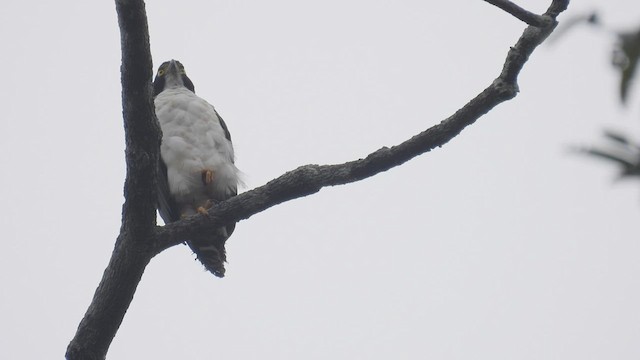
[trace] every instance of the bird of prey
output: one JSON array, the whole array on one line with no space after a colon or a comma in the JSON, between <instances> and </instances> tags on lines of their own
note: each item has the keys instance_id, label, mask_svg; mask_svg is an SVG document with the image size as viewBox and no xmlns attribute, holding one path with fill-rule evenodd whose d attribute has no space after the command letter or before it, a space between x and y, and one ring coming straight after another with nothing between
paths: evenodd
<instances>
[{"instance_id":1,"label":"bird of prey","mask_svg":"<svg viewBox=\"0 0 640 360\"><path fill-rule=\"evenodd\" d=\"M192 81L187 77L184 66L177 60L169 60L160 66L153 83L155 110L163 135L160 154L158 188L158 210L165 223L170 223L198 213L204 213L214 204L236 195L239 181L239 172L234 163L234 152L229 131L225 123L211 104L196 95ZM219 277L223 277L225 272L224 265L226 258L224 244L235 228L235 223L220 228L214 233L185 241L208 271Z\"/></svg>"}]
</instances>

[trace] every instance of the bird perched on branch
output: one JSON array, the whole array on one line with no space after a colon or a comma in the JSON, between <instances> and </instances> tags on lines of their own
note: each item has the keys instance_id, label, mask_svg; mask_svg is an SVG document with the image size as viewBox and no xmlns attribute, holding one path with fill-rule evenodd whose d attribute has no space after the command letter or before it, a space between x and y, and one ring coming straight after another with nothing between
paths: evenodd
<instances>
[{"instance_id":1,"label":"bird perched on branch","mask_svg":"<svg viewBox=\"0 0 640 360\"><path fill-rule=\"evenodd\" d=\"M158 196L158 210L166 224L199 213L205 213L214 204L236 195L239 181L239 172L234 163L234 152L229 131L225 123L211 104L196 95L192 81L187 77L184 66L178 61L172 60L163 63L159 68L153 83L155 111L163 132L159 165ZM223 277L225 272L224 265L226 258L224 244L235 228L235 223L220 228L213 234L204 234L186 242L208 271L219 277Z\"/></svg>"}]
</instances>

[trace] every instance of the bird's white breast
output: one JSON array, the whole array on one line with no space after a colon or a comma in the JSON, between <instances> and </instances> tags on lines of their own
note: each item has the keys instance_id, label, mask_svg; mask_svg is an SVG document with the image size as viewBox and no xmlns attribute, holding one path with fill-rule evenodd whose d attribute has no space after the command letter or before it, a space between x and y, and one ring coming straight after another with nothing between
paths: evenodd
<instances>
[{"instance_id":1,"label":"bird's white breast","mask_svg":"<svg viewBox=\"0 0 640 360\"><path fill-rule=\"evenodd\" d=\"M167 167L168 182L171 194L177 198L187 201L204 196L204 186L201 175L203 170L213 170L215 179L211 185L211 190L222 198L227 198L236 189L238 182L238 171L233 162L234 154L232 144L226 137L219 118L211 105L185 88L174 88L165 90L156 96L155 100L156 114L163 132L163 138L161 148L161 155Z\"/></svg>"}]
</instances>

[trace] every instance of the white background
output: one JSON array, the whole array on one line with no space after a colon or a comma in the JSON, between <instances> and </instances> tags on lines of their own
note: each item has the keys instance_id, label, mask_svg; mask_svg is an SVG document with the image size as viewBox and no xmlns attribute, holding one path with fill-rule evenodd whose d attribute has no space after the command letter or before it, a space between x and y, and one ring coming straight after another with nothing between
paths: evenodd
<instances>
[{"instance_id":1,"label":"white background","mask_svg":"<svg viewBox=\"0 0 640 360\"><path fill-rule=\"evenodd\" d=\"M239 224L228 244L227 278L220 280L205 272L185 245L172 248L151 261L108 356L114 359L640 359L640 240L638 228L640 198L636 181L615 181L615 167L569 152L570 147L599 141L603 127L637 132L640 123L639 92L631 93L631 107L622 110L617 99L617 75L609 64L613 35L582 26L536 51L521 75L519 97L497 108L443 147L376 177L280 205ZM292 1L156 1L147 3L154 67L171 58L182 61L200 96L214 104L230 128L248 189L255 187L300 165L337 163L359 158L381 147L394 145L446 118L489 84L498 75L506 54L525 28L522 22L482 1ZM120 41L113 2L71 1L3 2L0 6L1 59L0 180L2 248L0 256L0 359L62 358L105 268L119 230L124 172L124 146L120 99ZM600 8L606 21L624 30L640 25L640 11L635 0L608 1ZM598 1L574 1L560 21L593 9ZM551 1L519 1L530 10L542 12Z\"/></svg>"}]
</instances>

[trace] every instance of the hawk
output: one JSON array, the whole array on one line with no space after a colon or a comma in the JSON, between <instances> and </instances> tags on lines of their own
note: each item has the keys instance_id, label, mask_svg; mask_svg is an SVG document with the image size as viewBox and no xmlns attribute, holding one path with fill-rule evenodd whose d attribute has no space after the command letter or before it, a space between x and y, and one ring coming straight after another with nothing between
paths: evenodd
<instances>
[{"instance_id":1,"label":"hawk","mask_svg":"<svg viewBox=\"0 0 640 360\"><path fill-rule=\"evenodd\" d=\"M170 223L198 213L204 213L214 204L236 195L239 181L239 172L234 163L234 152L229 131L225 123L211 104L196 95L192 81L187 77L184 66L177 60L169 60L160 66L153 83L155 109L163 134L160 152L158 188L158 210L165 223ZM218 229L216 233L186 241L189 246L208 271L219 277L223 277L225 272L224 265L226 258L224 244L235 228L235 223Z\"/></svg>"}]
</instances>

